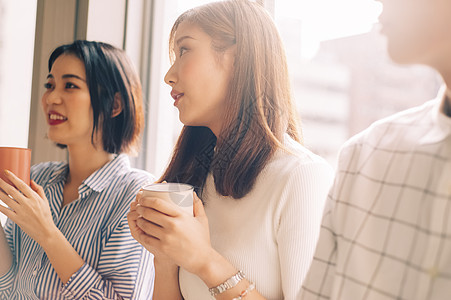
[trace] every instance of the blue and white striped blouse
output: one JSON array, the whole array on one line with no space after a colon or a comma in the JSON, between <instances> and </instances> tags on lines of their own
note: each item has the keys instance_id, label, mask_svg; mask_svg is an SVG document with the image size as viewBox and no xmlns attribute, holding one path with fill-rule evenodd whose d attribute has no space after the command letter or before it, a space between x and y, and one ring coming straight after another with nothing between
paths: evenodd
<instances>
[{"instance_id":1,"label":"blue and white striped blouse","mask_svg":"<svg viewBox=\"0 0 451 300\"><path fill-rule=\"evenodd\" d=\"M131 236L126 216L129 209L129 203L133 201L138 190L147 182L154 181L153 175L141 170L131 169L127 155L120 155L87 178L79 188L79 198L71 203L63 207L63 188L69 171L67 163L57 162L42 163L32 167L31 178L43 187L49 202L54 222L81 257L86 262L70 279L64 286L61 282L42 248L8 218L5 227L5 232L14 257L12 267L9 272L0 278L0 299L108 299L152 299L154 275L153 256L147 251Z\"/></svg>"}]
</instances>

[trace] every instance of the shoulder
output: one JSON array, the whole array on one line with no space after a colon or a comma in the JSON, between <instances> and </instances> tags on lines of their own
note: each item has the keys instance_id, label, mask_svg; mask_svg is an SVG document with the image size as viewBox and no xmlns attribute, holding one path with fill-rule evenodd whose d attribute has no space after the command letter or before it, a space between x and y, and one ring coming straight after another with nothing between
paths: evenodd
<instances>
[{"instance_id":1,"label":"shoulder","mask_svg":"<svg viewBox=\"0 0 451 300\"><path fill-rule=\"evenodd\" d=\"M30 170L30 175L33 180L38 183L47 181L51 178L65 171L67 167L67 163L66 162L56 161L52 161L48 162L43 162L32 166Z\"/></svg>"},{"instance_id":2,"label":"shoulder","mask_svg":"<svg viewBox=\"0 0 451 300\"><path fill-rule=\"evenodd\" d=\"M156 178L154 175L144 170L135 168L131 168L126 174L122 174L122 178L123 182L125 182L130 186L134 188L134 187L138 187L140 188L145 184L151 183L155 182Z\"/></svg>"},{"instance_id":3,"label":"shoulder","mask_svg":"<svg viewBox=\"0 0 451 300\"><path fill-rule=\"evenodd\" d=\"M417 144L424 129L431 125L431 119L432 111L437 104L437 100L430 100L422 105L405 110L392 115L377 121L372 124L366 129L352 137L344 143L339 152L338 169L347 169L352 168L352 163L358 164L359 161L366 161L376 149L386 153L396 150L405 150L409 149Z\"/></svg>"},{"instance_id":4,"label":"shoulder","mask_svg":"<svg viewBox=\"0 0 451 300\"><path fill-rule=\"evenodd\" d=\"M345 147L357 143L364 141L372 141L381 139L383 137L386 141L388 137L392 137L405 136L405 133L411 131L412 127L419 126L426 123L430 124L430 119L429 117L434 107L437 103L437 100L431 100L420 106L414 107L397 113L377 121L370 125L369 127L348 140L344 145Z\"/></svg>"},{"instance_id":5,"label":"shoulder","mask_svg":"<svg viewBox=\"0 0 451 300\"><path fill-rule=\"evenodd\" d=\"M66 162L58 161L51 161L49 162L44 162L36 164L31 167L31 172L34 174L42 172L52 172L61 168L67 166L67 164Z\"/></svg>"},{"instance_id":6,"label":"shoulder","mask_svg":"<svg viewBox=\"0 0 451 300\"><path fill-rule=\"evenodd\" d=\"M109 184L109 189L120 190L126 192L130 192L134 193L142 187L143 185L154 182L156 180L154 176L150 173L144 170L135 168L126 168L119 170L109 178L110 183Z\"/></svg>"},{"instance_id":7,"label":"shoulder","mask_svg":"<svg viewBox=\"0 0 451 300\"><path fill-rule=\"evenodd\" d=\"M268 179L269 180L273 180L277 177L277 182L286 183L293 182L298 185L307 184L307 182L323 182L328 185L332 180L334 171L330 164L321 157L308 149L304 146L292 139L287 135L284 142L285 149L278 149L263 171Z\"/></svg>"}]
</instances>

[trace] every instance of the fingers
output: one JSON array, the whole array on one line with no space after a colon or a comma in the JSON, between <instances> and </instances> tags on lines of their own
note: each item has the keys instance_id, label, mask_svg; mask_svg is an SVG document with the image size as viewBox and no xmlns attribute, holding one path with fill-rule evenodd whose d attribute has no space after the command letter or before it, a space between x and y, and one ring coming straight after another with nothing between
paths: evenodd
<instances>
[{"instance_id":1,"label":"fingers","mask_svg":"<svg viewBox=\"0 0 451 300\"><path fill-rule=\"evenodd\" d=\"M138 204L137 200L135 200L131 202L130 205L130 211L135 211Z\"/></svg>"},{"instance_id":2,"label":"fingers","mask_svg":"<svg viewBox=\"0 0 451 300\"><path fill-rule=\"evenodd\" d=\"M46 196L43 188L35 182L32 180L30 180L30 183L32 190L36 192L40 197L44 199L45 197L46 199Z\"/></svg>"},{"instance_id":3,"label":"fingers","mask_svg":"<svg viewBox=\"0 0 451 300\"><path fill-rule=\"evenodd\" d=\"M13 197L10 193L16 192L18 193L16 189L10 185L0 178L0 199L9 207L14 210L16 210L20 205Z\"/></svg>"},{"instance_id":4,"label":"fingers","mask_svg":"<svg viewBox=\"0 0 451 300\"><path fill-rule=\"evenodd\" d=\"M129 212L127 215L127 219L131 234L136 240L140 241L137 236L138 232L142 232L142 230L137 226L136 221L139 217L139 215L135 212Z\"/></svg>"},{"instance_id":5,"label":"fingers","mask_svg":"<svg viewBox=\"0 0 451 300\"><path fill-rule=\"evenodd\" d=\"M159 225L159 226L166 227L166 226L170 221L167 219L171 217L169 216L153 209L154 208L150 208L140 205L139 203L136 208L136 213L141 217L148 221L152 222Z\"/></svg>"},{"instance_id":6,"label":"fingers","mask_svg":"<svg viewBox=\"0 0 451 300\"><path fill-rule=\"evenodd\" d=\"M193 192L193 206L194 216L197 217L206 217L206 216L203 204L202 202L195 192Z\"/></svg>"},{"instance_id":7,"label":"fingers","mask_svg":"<svg viewBox=\"0 0 451 300\"><path fill-rule=\"evenodd\" d=\"M127 218L129 222L135 222L140 216L136 210L132 210L127 214Z\"/></svg>"},{"instance_id":8,"label":"fingers","mask_svg":"<svg viewBox=\"0 0 451 300\"><path fill-rule=\"evenodd\" d=\"M172 202L161 199L143 196L138 199L138 203L140 207L141 206L148 208L151 208L164 214L174 217L179 215L180 213L178 206Z\"/></svg>"},{"instance_id":9,"label":"fingers","mask_svg":"<svg viewBox=\"0 0 451 300\"><path fill-rule=\"evenodd\" d=\"M18 191L22 192L25 196L30 197L31 197L33 193L29 186L15 175L11 172L7 170L5 170L5 174L8 179L9 180L13 183L16 188L14 189L18 194ZM16 198L16 195L10 194L8 191L8 195L9 194L15 198Z\"/></svg>"},{"instance_id":10,"label":"fingers","mask_svg":"<svg viewBox=\"0 0 451 300\"><path fill-rule=\"evenodd\" d=\"M140 198L144 197L143 196L143 191L141 190L140 189L138 193L137 193L135 201L138 202Z\"/></svg>"},{"instance_id":11,"label":"fingers","mask_svg":"<svg viewBox=\"0 0 451 300\"><path fill-rule=\"evenodd\" d=\"M158 225L146 220L142 218L138 218L136 221L137 226L146 234L153 237L157 239L161 239L162 236L164 236L163 230L161 226Z\"/></svg>"},{"instance_id":12,"label":"fingers","mask_svg":"<svg viewBox=\"0 0 451 300\"><path fill-rule=\"evenodd\" d=\"M142 231L140 231L136 233L136 235L135 239L141 243L147 250L153 253L157 252L154 250L158 247L158 243L160 242L157 238L148 235Z\"/></svg>"},{"instance_id":13,"label":"fingers","mask_svg":"<svg viewBox=\"0 0 451 300\"><path fill-rule=\"evenodd\" d=\"M11 209L0 204L0 213L4 214L7 217L14 221L14 217L16 216L16 213Z\"/></svg>"}]
</instances>

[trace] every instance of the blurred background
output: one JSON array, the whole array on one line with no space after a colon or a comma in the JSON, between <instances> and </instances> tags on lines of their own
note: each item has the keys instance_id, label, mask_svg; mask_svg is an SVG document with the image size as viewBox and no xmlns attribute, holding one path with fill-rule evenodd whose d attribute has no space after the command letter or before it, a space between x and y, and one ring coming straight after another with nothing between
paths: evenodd
<instances>
[{"instance_id":1,"label":"blurred background","mask_svg":"<svg viewBox=\"0 0 451 300\"><path fill-rule=\"evenodd\" d=\"M177 16L188 9L211 1L197 0L0 0L0 146L30 147L33 151L32 163L51 160L66 160L66 153L45 138L46 125L40 107L40 98L44 90L48 56L55 47L79 39L104 41L125 49L141 75L146 103L146 128L139 156L133 159L134 166L148 170L158 176L167 164L173 146L181 128L177 110L173 107L169 87L164 84L163 77L169 67L167 43L170 29ZM303 126L305 146L324 157L335 167L338 151L345 140L367 127L376 120L410 107L416 106L434 97L441 83L439 76L429 68L422 66L400 66L391 62L385 51L385 39L378 33L377 19L382 9L381 4L372 0L259 0L274 18L285 45L292 82L293 93Z\"/></svg>"}]
</instances>

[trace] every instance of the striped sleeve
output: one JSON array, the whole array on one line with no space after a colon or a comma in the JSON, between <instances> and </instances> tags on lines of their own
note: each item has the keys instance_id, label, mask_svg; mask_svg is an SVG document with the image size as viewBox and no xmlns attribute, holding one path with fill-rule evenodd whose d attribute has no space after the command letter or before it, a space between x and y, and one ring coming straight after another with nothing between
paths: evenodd
<instances>
[{"instance_id":1,"label":"striped sleeve","mask_svg":"<svg viewBox=\"0 0 451 300\"><path fill-rule=\"evenodd\" d=\"M0 300L6 300L11 299L11 290L16 273L16 265L13 261L13 263L10 269L4 276L0 277Z\"/></svg>"},{"instance_id":2,"label":"striped sleeve","mask_svg":"<svg viewBox=\"0 0 451 300\"><path fill-rule=\"evenodd\" d=\"M143 285L139 292L143 297L136 297L137 292L135 290L140 272L148 272L149 274L141 276L144 281L148 276L153 277L152 260L151 254L149 253L132 238L130 234L127 220L124 217L118 227L114 230L109 238L101 255L97 270L85 263L70 279L62 288L62 295L68 299L128 299L146 299L145 297L151 294L151 290L153 286L153 281L148 283L147 287Z\"/></svg>"}]
</instances>

